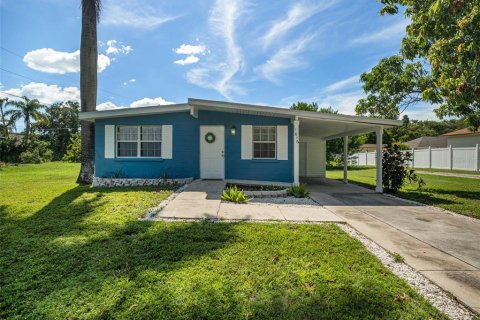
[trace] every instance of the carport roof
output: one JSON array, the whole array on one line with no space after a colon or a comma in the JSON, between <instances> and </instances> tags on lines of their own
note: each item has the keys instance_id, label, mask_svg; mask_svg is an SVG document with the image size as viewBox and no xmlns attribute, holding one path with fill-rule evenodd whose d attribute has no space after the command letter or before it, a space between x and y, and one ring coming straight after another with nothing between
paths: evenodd
<instances>
[{"instance_id":1,"label":"carport roof","mask_svg":"<svg viewBox=\"0 0 480 320\"><path fill-rule=\"evenodd\" d=\"M300 121L300 135L328 139L365 132L373 131L380 126L389 127L402 125L402 121L394 120L334 114L319 113L307 111L292 110L284 108L258 105L189 98L188 103L180 104L158 106L153 106L138 108L128 108L80 113L80 120L93 121L97 119L102 119L157 114L190 111L193 116L197 110L203 110L250 114L265 116L285 117Z\"/></svg>"}]
</instances>

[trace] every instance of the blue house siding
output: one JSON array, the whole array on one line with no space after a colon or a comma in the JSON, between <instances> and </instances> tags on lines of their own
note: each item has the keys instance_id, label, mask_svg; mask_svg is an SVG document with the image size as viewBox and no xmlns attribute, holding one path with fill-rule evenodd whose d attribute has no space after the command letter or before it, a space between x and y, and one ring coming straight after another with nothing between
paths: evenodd
<instances>
[{"instance_id":1,"label":"blue house siding","mask_svg":"<svg viewBox=\"0 0 480 320\"><path fill-rule=\"evenodd\" d=\"M127 117L95 120L95 176L100 177L111 177L119 173L128 178L157 178L165 176L172 178L185 178L190 177L199 178L200 174L200 140L199 133L201 125L225 125L225 179L257 180L288 182L293 182L293 126L289 119L263 116L245 115L233 113L206 111L200 110L196 119L187 112L182 112L144 116ZM105 159L104 155L105 131L105 125L173 125L173 159L157 159L139 158L131 159L121 158ZM289 125L288 150L289 155L288 160L241 160L241 129L242 125ZM236 127L236 135L231 137L230 132L231 125Z\"/></svg>"}]
</instances>

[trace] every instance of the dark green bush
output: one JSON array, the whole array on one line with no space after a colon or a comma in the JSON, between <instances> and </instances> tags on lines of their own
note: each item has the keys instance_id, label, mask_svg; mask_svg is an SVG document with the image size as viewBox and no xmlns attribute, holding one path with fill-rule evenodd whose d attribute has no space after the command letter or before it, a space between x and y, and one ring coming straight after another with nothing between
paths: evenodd
<instances>
[{"instance_id":1,"label":"dark green bush","mask_svg":"<svg viewBox=\"0 0 480 320\"><path fill-rule=\"evenodd\" d=\"M408 167L408 166L412 158L411 152L402 152L397 144L392 147L387 148L383 153L382 164L383 165L382 178L383 187L385 192L395 193L404 185L407 179L411 183L417 183L419 188L425 185L425 181L416 175L414 170Z\"/></svg>"},{"instance_id":2,"label":"dark green bush","mask_svg":"<svg viewBox=\"0 0 480 320\"><path fill-rule=\"evenodd\" d=\"M49 144L47 142L38 140L33 140L27 150L21 153L19 159L20 157L20 162L25 163L41 163L51 161L53 153L49 148Z\"/></svg>"},{"instance_id":3,"label":"dark green bush","mask_svg":"<svg viewBox=\"0 0 480 320\"><path fill-rule=\"evenodd\" d=\"M80 133L75 133L70 137L70 141L65 154L62 159L63 161L72 162L80 162L81 152L81 138Z\"/></svg>"}]
</instances>

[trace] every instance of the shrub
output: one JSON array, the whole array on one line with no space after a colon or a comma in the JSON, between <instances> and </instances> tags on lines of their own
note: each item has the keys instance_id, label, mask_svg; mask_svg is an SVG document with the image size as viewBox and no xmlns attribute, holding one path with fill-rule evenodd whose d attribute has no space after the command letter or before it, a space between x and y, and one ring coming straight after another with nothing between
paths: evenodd
<instances>
[{"instance_id":1,"label":"shrub","mask_svg":"<svg viewBox=\"0 0 480 320\"><path fill-rule=\"evenodd\" d=\"M8 137L0 139L0 161L12 163L18 162L20 154L25 150L24 146L21 144L20 140L16 137Z\"/></svg>"},{"instance_id":2,"label":"shrub","mask_svg":"<svg viewBox=\"0 0 480 320\"><path fill-rule=\"evenodd\" d=\"M393 146L388 148L383 152L382 165L383 165L382 178L383 187L386 192L396 193L404 184L407 179L411 183L417 183L419 188L425 185L425 182L419 177L415 173L413 169L407 168L412 156L410 152L402 152L397 144Z\"/></svg>"},{"instance_id":3,"label":"shrub","mask_svg":"<svg viewBox=\"0 0 480 320\"><path fill-rule=\"evenodd\" d=\"M248 197L245 194L242 190L238 190L238 186L232 186L223 191L221 198L224 201L232 202L237 203L248 203L249 201Z\"/></svg>"},{"instance_id":4,"label":"shrub","mask_svg":"<svg viewBox=\"0 0 480 320\"><path fill-rule=\"evenodd\" d=\"M25 163L41 163L51 161L53 153L49 148L47 142L38 140L33 140L30 144L26 151L22 152L20 155L20 162Z\"/></svg>"},{"instance_id":5,"label":"shrub","mask_svg":"<svg viewBox=\"0 0 480 320\"><path fill-rule=\"evenodd\" d=\"M70 162L80 162L81 150L81 138L80 133L75 133L70 137L70 141L65 154L62 159L63 161Z\"/></svg>"},{"instance_id":6,"label":"shrub","mask_svg":"<svg viewBox=\"0 0 480 320\"><path fill-rule=\"evenodd\" d=\"M288 191L288 194L297 198L304 198L309 196L309 192L307 191L306 186L305 184L293 184Z\"/></svg>"}]
</instances>

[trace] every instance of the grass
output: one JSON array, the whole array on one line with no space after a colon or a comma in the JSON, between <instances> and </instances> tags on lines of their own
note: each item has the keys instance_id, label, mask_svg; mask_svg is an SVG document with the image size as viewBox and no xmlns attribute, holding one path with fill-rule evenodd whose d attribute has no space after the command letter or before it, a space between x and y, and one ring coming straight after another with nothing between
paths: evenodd
<instances>
[{"instance_id":1,"label":"grass","mask_svg":"<svg viewBox=\"0 0 480 320\"><path fill-rule=\"evenodd\" d=\"M461 170L453 169L455 170L444 169L440 169L422 168L417 168L414 170L429 172L435 173L433 172L450 173L454 174L456 173L463 174L476 175L480 175L480 171Z\"/></svg>"},{"instance_id":2,"label":"grass","mask_svg":"<svg viewBox=\"0 0 480 320\"><path fill-rule=\"evenodd\" d=\"M427 183L423 188L418 189L417 185L408 183L395 195L399 197L416 201L426 204L436 206L468 216L476 218L480 218L480 182L476 179L447 176L439 176L427 174L417 174ZM369 188L374 188L375 182L375 168L369 167L349 167L348 172L348 178L350 182L362 185ZM330 168L327 172L327 177L332 179L343 180L343 169Z\"/></svg>"},{"instance_id":3,"label":"grass","mask_svg":"<svg viewBox=\"0 0 480 320\"><path fill-rule=\"evenodd\" d=\"M359 243L333 224L313 225L286 224L153 222L139 220L149 207L157 205L170 191L148 188L107 189L78 186L74 183L78 169L77 165L57 163L4 168L0 173L0 319L16 318L21 319L244 319L447 319L386 268Z\"/></svg>"}]
</instances>

